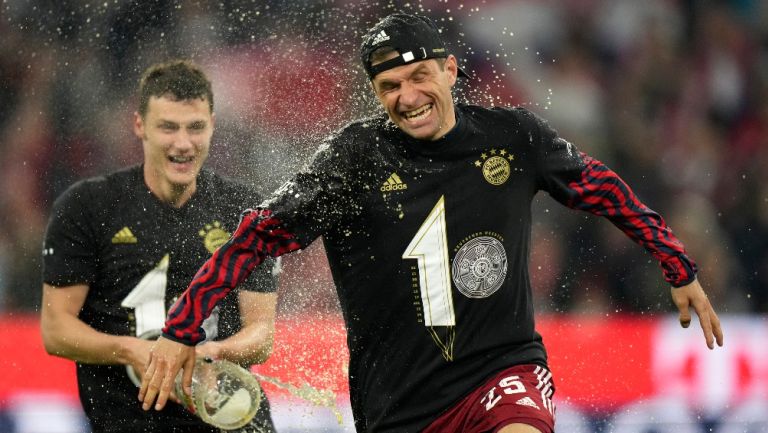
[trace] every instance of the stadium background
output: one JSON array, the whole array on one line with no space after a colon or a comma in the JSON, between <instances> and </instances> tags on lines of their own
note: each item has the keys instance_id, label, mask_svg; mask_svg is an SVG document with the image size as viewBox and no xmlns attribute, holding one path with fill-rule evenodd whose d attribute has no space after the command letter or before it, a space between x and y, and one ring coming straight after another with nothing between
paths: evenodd
<instances>
[{"instance_id":1,"label":"stadium background","mask_svg":"<svg viewBox=\"0 0 768 433\"><path fill-rule=\"evenodd\" d=\"M76 397L72 363L45 355L36 325L41 293L40 245L52 200L74 180L140 161L140 148L130 129L138 76L148 64L178 56L190 57L203 66L214 82L217 123L210 166L221 173L251 180L265 193L277 186L309 156L320 138L351 119L378 111L356 55L361 33L376 19L394 10L426 13L439 22L454 53L473 77L457 89L458 99L479 104L524 105L548 119L561 134L620 173L648 205L662 214L699 264L702 283L725 322L726 349L707 352L697 328L682 332L675 322L668 290L654 261L607 222L563 208L542 194L536 204L531 265L538 318L558 381L559 422L563 432L766 432L768 421L768 169L768 3L757 0L494 0L386 2L362 1L172 1L4 0L0 5L0 356L0 432L85 432ZM321 244L286 259L280 291L280 317L277 351L263 371L299 385L302 381L337 392L345 423L339 426L328 409L307 407L276 389L271 390L282 431L351 431L345 397L343 329Z\"/></svg>"}]
</instances>

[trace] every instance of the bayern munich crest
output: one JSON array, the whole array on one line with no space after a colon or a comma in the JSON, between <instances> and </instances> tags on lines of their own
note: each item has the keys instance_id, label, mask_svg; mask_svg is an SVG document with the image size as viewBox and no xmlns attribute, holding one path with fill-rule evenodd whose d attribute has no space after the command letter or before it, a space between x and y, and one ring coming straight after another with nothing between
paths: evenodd
<instances>
[{"instance_id":1,"label":"bayern munich crest","mask_svg":"<svg viewBox=\"0 0 768 433\"><path fill-rule=\"evenodd\" d=\"M507 272L507 257L503 245L496 238L485 236L480 236L470 240L460 248L454 259L452 269L453 281L460 292L470 298L486 298L496 292L502 285Z\"/></svg>"},{"instance_id":2,"label":"bayern munich crest","mask_svg":"<svg viewBox=\"0 0 768 433\"><path fill-rule=\"evenodd\" d=\"M503 149L499 150L495 149L491 149L487 152L482 152L480 160L475 161L475 166L480 167L484 177L487 182L496 186L501 185L509 179L511 172L511 168L510 161L514 161L514 155Z\"/></svg>"},{"instance_id":3,"label":"bayern munich crest","mask_svg":"<svg viewBox=\"0 0 768 433\"><path fill-rule=\"evenodd\" d=\"M229 238L230 234L221 227L221 223L219 221L215 221L210 224L206 224L204 228L199 231L199 235L203 238L204 245L209 252L212 253L220 246L224 244Z\"/></svg>"}]
</instances>

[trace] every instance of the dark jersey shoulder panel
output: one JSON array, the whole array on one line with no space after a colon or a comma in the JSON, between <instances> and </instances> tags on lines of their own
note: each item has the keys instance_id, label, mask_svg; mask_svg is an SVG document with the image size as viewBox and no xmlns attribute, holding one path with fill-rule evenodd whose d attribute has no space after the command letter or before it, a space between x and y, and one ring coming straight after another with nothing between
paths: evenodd
<instances>
[{"instance_id":1,"label":"dark jersey shoulder panel","mask_svg":"<svg viewBox=\"0 0 768 433\"><path fill-rule=\"evenodd\" d=\"M78 181L71 186L54 201L45 236L43 268L43 281L54 286L65 286L77 284L88 284L95 280L99 262L98 255L97 229L93 223L99 219L97 215L100 212L108 212L108 207L116 200L104 200L110 194L105 176ZM92 206L97 202L99 206Z\"/></svg>"},{"instance_id":2,"label":"dark jersey shoulder panel","mask_svg":"<svg viewBox=\"0 0 768 433\"><path fill-rule=\"evenodd\" d=\"M371 118L362 121L352 122L324 140L313 155L309 163L284 184L259 207L271 209L274 217L281 221L298 240L302 247L306 247L317 238L328 233L355 216L358 209L358 196L354 193L363 186L367 176L360 168L360 160L364 158L361 144L370 138L370 131L382 123L382 119Z\"/></svg>"}]
</instances>

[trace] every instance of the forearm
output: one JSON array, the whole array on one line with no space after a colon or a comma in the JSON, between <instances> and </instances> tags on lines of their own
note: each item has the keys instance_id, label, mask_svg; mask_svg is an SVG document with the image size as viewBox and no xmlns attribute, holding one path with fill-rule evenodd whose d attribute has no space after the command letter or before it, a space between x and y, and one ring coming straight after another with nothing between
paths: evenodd
<instances>
[{"instance_id":1,"label":"forearm","mask_svg":"<svg viewBox=\"0 0 768 433\"><path fill-rule=\"evenodd\" d=\"M46 351L50 354L85 363L108 364L126 364L132 361L142 340L132 337L111 335L98 331L81 320L79 314L85 302L89 289L87 284L78 284L69 286L57 287L44 283L41 314L41 333Z\"/></svg>"},{"instance_id":2,"label":"forearm","mask_svg":"<svg viewBox=\"0 0 768 433\"><path fill-rule=\"evenodd\" d=\"M51 314L44 314L41 318L41 332L45 348L48 354L84 363L95 364L126 364L130 362L127 348L135 338L126 336L116 336L97 331L74 316L65 316L57 317Z\"/></svg>"},{"instance_id":3,"label":"forearm","mask_svg":"<svg viewBox=\"0 0 768 433\"><path fill-rule=\"evenodd\" d=\"M200 325L210 315L217 302L224 298L231 290L248 277L255 267L259 265L268 256L277 257L283 254L300 248L299 244L292 235L283 228L280 222L272 217L269 211L248 211L243 217L233 236L212 255L198 272L190 285L170 310L163 333L167 338L188 345L195 345L206 337Z\"/></svg>"},{"instance_id":4,"label":"forearm","mask_svg":"<svg viewBox=\"0 0 768 433\"><path fill-rule=\"evenodd\" d=\"M208 353L214 357L224 359L245 366L264 363L271 354L273 345L274 335L273 328L265 325L257 325L242 329L241 331L223 340L208 343L198 346L198 352L204 355ZM206 351L206 346L210 346L211 353Z\"/></svg>"},{"instance_id":5,"label":"forearm","mask_svg":"<svg viewBox=\"0 0 768 433\"><path fill-rule=\"evenodd\" d=\"M572 208L583 210L607 218L631 239L643 247L658 260L663 270L665 279L674 286L682 286L695 280L696 265L686 253L683 245L666 224L662 217L642 203L629 186L614 172L597 160L584 155L586 166L581 178L569 183L568 200L566 204Z\"/></svg>"}]
</instances>

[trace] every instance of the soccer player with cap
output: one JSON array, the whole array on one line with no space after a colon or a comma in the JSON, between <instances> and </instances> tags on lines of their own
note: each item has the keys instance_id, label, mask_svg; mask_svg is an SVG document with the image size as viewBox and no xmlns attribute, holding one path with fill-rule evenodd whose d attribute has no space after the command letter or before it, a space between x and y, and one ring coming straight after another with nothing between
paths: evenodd
<instances>
[{"instance_id":1,"label":"soccer player with cap","mask_svg":"<svg viewBox=\"0 0 768 433\"><path fill-rule=\"evenodd\" d=\"M361 59L375 93L387 114L351 123L324 141L308 166L257 207L246 211L235 234L206 262L169 314L162 337L157 341L139 393L145 410L164 407L174 375L183 367L186 384L191 374L193 345L206 336L200 325L219 297L238 285L263 259L303 248L322 235L348 332L350 396L357 430L363 432L547 433L554 431L553 381L541 336L535 330L528 267L533 196L542 189L564 205L605 217L659 261L684 327L690 323L689 306L697 313L709 348L724 341L718 318L696 278L696 265L659 215L643 204L614 172L561 137L542 119L523 108L486 108L455 103L450 91L462 73L455 57L447 52L436 25L426 17L393 13L368 30L361 48Z\"/></svg>"}]
</instances>

